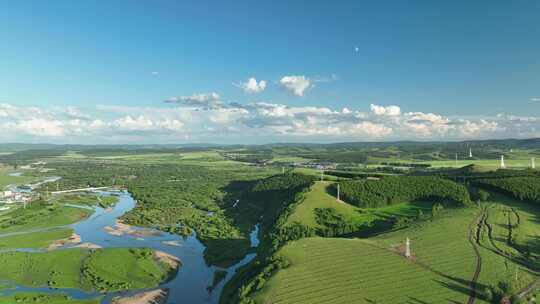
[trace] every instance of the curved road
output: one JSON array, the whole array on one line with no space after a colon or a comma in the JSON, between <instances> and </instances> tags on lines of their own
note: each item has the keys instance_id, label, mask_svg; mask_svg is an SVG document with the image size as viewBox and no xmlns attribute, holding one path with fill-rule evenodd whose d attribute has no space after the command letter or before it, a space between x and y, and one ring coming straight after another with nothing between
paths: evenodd
<instances>
[{"instance_id":1,"label":"curved road","mask_svg":"<svg viewBox=\"0 0 540 304\"><path fill-rule=\"evenodd\" d=\"M485 210L482 209L482 211L479 216L475 218L475 220L471 223L469 231L469 241L472 246L476 256L476 265L474 274L472 279L470 283L471 291L467 304L474 304L476 299L477 290L476 289L477 282L481 271L482 260L478 246L480 240L481 226L486 216Z\"/></svg>"}]
</instances>

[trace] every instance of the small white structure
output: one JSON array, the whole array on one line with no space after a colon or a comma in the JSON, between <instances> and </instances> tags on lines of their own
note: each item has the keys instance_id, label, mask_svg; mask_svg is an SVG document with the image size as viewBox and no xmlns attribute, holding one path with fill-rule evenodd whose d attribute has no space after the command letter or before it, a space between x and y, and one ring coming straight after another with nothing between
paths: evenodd
<instances>
[{"instance_id":1,"label":"small white structure","mask_svg":"<svg viewBox=\"0 0 540 304\"><path fill-rule=\"evenodd\" d=\"M410 247L410 241L408 237L406 239L405 257L408 258L410 258L411 254Z\"/></svg>"},{"instance_id":2,"label":"small white structure","mask_svg":"<svg viewBox=\"0 0 540 304\"><path fill-rule=\"evenodd\" d=\"M473 158L472 149L473 148L470 148L469 153L469 158Z\"/></svg>"},{"instance_id":3,"label":"small white structure","mask_svg":"<svg viewBox=\"0 0 540 304\"><path fill-rule=\"evenodd\" d=\"M506 167L504 157L504 155L501 155L500 167L501 169L505 169Z\"/></svg>"},{"instance_id":4,"label":"small white structure","mask_svg":"<svg viewBox=\"0 0 540 304\"><path fill-rule=\"evenodd\" d=\"M534 169L536 168L535 163L535 159L533 156L531 159L531 168Z\"/></svg>"},{"instance_id":5,"label":"small white structure","mask_svg":"<svg viewBox=\"0 0 540 304\"><path fill-rule=\"evenodd\" d=\"M336 196L338 202L339 200L340 202L340 185L338 182L337 187L337 198Z\"/></svg>"}]
</instances>

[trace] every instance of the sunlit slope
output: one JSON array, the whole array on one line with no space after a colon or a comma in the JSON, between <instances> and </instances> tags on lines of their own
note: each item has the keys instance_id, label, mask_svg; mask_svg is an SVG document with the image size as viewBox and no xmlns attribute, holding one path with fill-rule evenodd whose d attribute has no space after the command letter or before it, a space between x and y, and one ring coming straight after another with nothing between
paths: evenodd
<instances>
[{"instance_id":1,"label":"sunlit slope","mask_svg":"<svg viewBox=\"0 0 540 304\"><path fill-rule=\"evenodd\" d=\"M467 303L471 295L471 284L480 262L480 271L477 282L475 303L488 303L485 292L488 286L494 286L503 281L511 281L520 290L537 278L532 272L524 269L519 259L508 259L494 251L490 244L486 228L478 228L478 224L485 211L479 208L459 208L445 211L434 219L425 221L406 229L367 239L310 238L292 242L281 249L278 253L290 261L290 266L280 271L272 277L255 297L257 303L456 303ZM490 202L491 223L499 229L494 234L499 243L506 231L501 231L504 214L500 210L505 210L510 202L497 198L497 202ZM540 231L539 222L532 222L531 211L526 206L515 203L511 206L520 212L522 233L526 234L532 231ZM406 238L410 238L413 257L409 260L404 257L404 245ZM481 229L479 243L475 238L477 229ZM479 256L474 251L475 246L478 250ZM503 250L510 251L501 244Z\"/></svg>"},{"instance_id":2,"label":"sunlit slope","mask_svg":"<svg viewBox=\"0 0 540 304\"><path fill-rule=\"evenodd\" d=\"M256 298L257 303L425 303L444 303L451 299L461 303L466 301L467 295L457 290L442 286L448 280L432 271L410 261L391 251L364 240L310 238L290 243L279 252L290 260L291 266L281 271L271 279L263 290Z\"/></svg>"}]
</instances>

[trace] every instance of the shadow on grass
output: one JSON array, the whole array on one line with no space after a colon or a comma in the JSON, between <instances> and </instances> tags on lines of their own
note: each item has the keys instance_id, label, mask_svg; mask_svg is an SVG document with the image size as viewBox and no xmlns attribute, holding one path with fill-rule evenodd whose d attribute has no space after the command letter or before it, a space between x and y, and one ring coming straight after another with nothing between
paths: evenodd
<instances>
[{"instance_id":1,"label":"shadow on grass","mask_svg":"<svg viewBox=\"0 0 540 304\"><path fill-rule=\"evenodd\" d=\"M407 297L410 299L405 303L410 304L432 304L429 302L427 302L414 297Z\"/></svg>"},{"instance_id":2,"label":"shadow on grass","mask_svg":"<svg viewBox=\"0 0 540 304\"><path fill-rule=\"evenodd\" d=\"M489 301L488 297L486 296L485 291L489 289L489 286L478 282L473 282L469 280L451 276L438 273L449 281L435 280L435 281L444 287L449 289L464 294L462 295L471 296L473 293L473 286L474 284L475 297L484 301Z\"/></svg>"}]
</instances>

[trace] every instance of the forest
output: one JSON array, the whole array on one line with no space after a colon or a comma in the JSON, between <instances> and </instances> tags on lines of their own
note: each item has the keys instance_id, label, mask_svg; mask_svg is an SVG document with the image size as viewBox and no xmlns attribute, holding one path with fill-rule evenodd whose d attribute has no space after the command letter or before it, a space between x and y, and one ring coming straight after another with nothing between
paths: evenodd
<instances>
[{"instance_id":1,"label":"forest","mask_svg":"<svg viewBox=\"0 0 540 304\"><path fill-rule=\"evenodd\" d=\"M339 183L340 187L341 198L348 203L364 208L377 208L399 203L408 202L428 198L448 199L465 205L470 203L471 201L467 188L450 180L437 177L427 176L388 176L383 178L374 180L342 181Z\"/></svg>"},{"instance_id":2,"label":"forest","mask_svg":"<svg viewBox=\"0 0 540 304\"><path fill-rule=\"evenodd\" d=\"M529 201L537 203L540 203L540 178L536 177L510 177L508 178L501 178L483 179L475 180L473 184L480 186L490 189L508 194L517 198L523 201Z\"/></svg>"}]
</instances>

